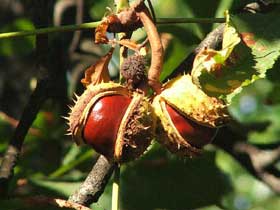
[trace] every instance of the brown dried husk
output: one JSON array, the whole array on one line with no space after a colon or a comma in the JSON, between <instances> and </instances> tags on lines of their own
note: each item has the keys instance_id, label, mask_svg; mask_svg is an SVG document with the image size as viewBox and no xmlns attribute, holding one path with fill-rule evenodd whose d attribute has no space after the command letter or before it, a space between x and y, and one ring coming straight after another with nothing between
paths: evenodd
<instances>
[{"instance_id":1,"label":"brown dried husk","mask_svg":"<svg viewBox=\"0 0 280 210\"><path fill-rule=\"evenodd\" d=\"M110 82L106 83L102 83L97 85L89 85L82 95L78 98L68 117L69 131L78 145L84 143L83 134L84 127L92 107L101 97L112 95L121 95L128 96L132 99L130 104L120 123L114 151L114 156L112 161L121 162L126 162L135 159L145 152L154 136L155 130L155 119L152 108L147 99L141 91L131 93L128 89L117 83Z\"/></svg>"}]
</instances>

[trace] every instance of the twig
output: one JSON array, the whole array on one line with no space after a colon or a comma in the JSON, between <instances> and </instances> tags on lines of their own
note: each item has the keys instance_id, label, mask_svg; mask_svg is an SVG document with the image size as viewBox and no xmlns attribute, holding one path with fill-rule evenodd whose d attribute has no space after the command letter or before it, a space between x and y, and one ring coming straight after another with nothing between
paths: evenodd
<instances>
[{"instance_id":1,"label":"twig","mask_svg":"<svg viewBox=\"0 0 280 210\"><path fill-rule=\"evenodd\" d=\"M87 206L91 204L92 202L96 202L98 199L102 194L106 185L112 174L116 166L115 164L108 161L105 157L101 155L98 159L96 163L84 182L80 187L74 194L70 196L69 201L71 201L83 205Z\"/></svg>"},{"instance_id":2,"label":"twig","mask_svg":"<svg viewBox=\"0 0 280 210\"><path fill-rule=\"evenodd\" d=\"M0 171L0 189L1 187L0 195L3 195L7 193L8 187L9 182L13 175L13 170L17 163L25 137L37 114L42 104L45 100L45 96L41 94L42 89L38 87L31 96L27 105L24 110L20 121L14 133L14 134L9 143L9 145L2 160Z\"/></svg>"},{"instance_id":3,"label":"twig","mask_svg":"<svg viewBox=\"0 0 280 210\"><path fill-rule=\"evenodd\" d=\"M0 39L11 38L29 36L41 34L45 34L59 32L67 32L79 30L92 30L92 29L97 27L102 21L95 21L97 22L82 23L84 24L76 25L55 26L54 27L42 28L37 29L28 31L22 31L14 32L0 33ZM214 18L207 18L205 21L205 18L157 18L157 24L168 24L173 23L171 24L182 23L199 23L203 22L212 23L216 23L225 22L225 18L218 18L220 19Z\"/></svg>"},{"instance_id":4,"label":"twig","mask_svg":"<svg viewBox=\"0 0 280 210\"><path fill-rule=\"evenodd\" d=\"M34 35L46 34L58 32L66 32L78 30L90 30L97 27L101 22L102 21L96 21L98 22L93 22L85 23L78 25L71 25L59 26L43 28L27 31L12 32L2 33L0 35L0 39L9 38L20 37Z\"/></svg>"},{"instance_id":5,"label":"twig","mask_svg":"<svg viewBox=\"0 0 280 210\"><path fill-rule=\"evenodd\" d=\"M112 190L112 206L111 210L118 210L119 204L119 187L120 181L120 167L118 164L115 168L114 173L114 178ZM128 52L126 47L125 46L121 46L119 50L120 56L120 61L119 66L121 67L125 58L127 58L127 56ZM117 4L117 11L120 12L120 11L129 7L129 1L127 0L119 0ZM129 32L125 33L119 33L118 35L121 41L122 38L123 39L130 38L133 32ZM120 82L122 78L122 75L120 72Z\"/></svg>"}]
</instances>

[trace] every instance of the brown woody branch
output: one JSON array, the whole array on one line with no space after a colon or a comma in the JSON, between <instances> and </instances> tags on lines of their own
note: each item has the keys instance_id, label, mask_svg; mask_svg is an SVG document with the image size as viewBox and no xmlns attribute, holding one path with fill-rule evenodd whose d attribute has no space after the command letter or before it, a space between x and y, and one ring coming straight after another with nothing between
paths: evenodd
<instances>
[{"instance_id":1,"label":"brown woody branch","mask_svg":"<svg viewBox=\"0 0 280 210\"><path fill-rule=\"evenodd\" d=\"M113 163L108 161L105 157L101 155L98 159L91 171L84 182L80 187L74 194L70 196L69 201L70 201L83 205L87 206L91 204L93 202L97 202L99 198L102 194L113 172L117 165Z\"/></svg>"}]
</instances>

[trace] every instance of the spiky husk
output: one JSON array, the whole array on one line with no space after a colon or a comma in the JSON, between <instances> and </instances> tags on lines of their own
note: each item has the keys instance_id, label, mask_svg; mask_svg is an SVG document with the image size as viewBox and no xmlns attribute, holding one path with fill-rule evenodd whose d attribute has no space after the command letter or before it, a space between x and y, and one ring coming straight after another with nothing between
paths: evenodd
<instances>
[{"instance_id":1,"label":"spiky husk","mask_svg":"<svg viewBox=\"0 0 280 210\"><path fill-rule=\"evenodd\" d=\"M84 127L92 107L101 97L112 95L122 95L131 97L132 100L125 113L119 126L118 133L114 150L114 156L112 161L121 162L126 162L135 159L145 152L145 151L150 144L155 132L155 119L152 108L147 99L141 91L131 93L127 88L117 83L110 82L108 83L103 83L96 85L89 85L82 95L79 97L72 108L68 118L69 131L78 145L84 143L83 134Z\"/></svg>"},{"instance_id":2,"label":"spiky husk","mask_svg":"<svg viewBox=\"0 0 280 210\"><path fill-rule=\"evenodd\" d=\"M164 145L169 151L176 154L180 156L184 156L193 157L199 155L201 152L201 150L195 147L194 147L185 140L180 134L174 125L166 109L166 103L165 99L160 96L162 95L159 95L155 97L153 101L153 105L158 122L156 127L157 141Z\"/></svg>"},{"instance_id":3,"label":"spiky husk","mask_svg":"<svg viewBox=\"0 0 280 210\"><path fill-rule=\"evenodd\" d=\"M147 148L150 144L155 135L155 116L152 107L147 99L142 92L134 92L133 95L132 100L124 116L120 126L115 147L115 154L114 154L116 162L126 162L137 158L145 152Z\"/></svg>"},{"instance_id":4,"label":"spiky husk","mask_svg":"<svg viewBox=\"0 0 280 210\"><path fill-rule=\"evenodd\" d=\"M217 98L208 96L200 89L195 85L193 83L190 75L183 75L171 80L164 85L164 89L160 95L165 101L177 110L186 117L196 122L205 126L212 127L217 127L225 124L229 119L229 117L226 104L221 100Z\"/></svg>"}]
</instances>

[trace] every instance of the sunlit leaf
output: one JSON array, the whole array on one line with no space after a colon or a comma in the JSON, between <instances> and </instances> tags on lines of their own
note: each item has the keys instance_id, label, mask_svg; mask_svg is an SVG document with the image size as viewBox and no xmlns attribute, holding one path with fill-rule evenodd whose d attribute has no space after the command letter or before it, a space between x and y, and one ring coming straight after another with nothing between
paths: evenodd
<instances>
[{"instance_id":1,"label":"sunlit leaf","mask_svg":"<svg viewBox=\"0 0 280 210\"><path fill-rule=\"evenodd\" d=\"M205 91L209 95L218 97L222 95L230 94L244 82L247 78L247 74L242 74L242 68L244 68L243 71L247 71L248 68L252 68L251 65L243 66L244 60L249 54L248 50L240 42L241 40L234 27L233 28L228 22L224 29L222 49L218 51L210 49L204 49L200 52L199 52L194 61L192 72L192 76L193 82Z\"/></svg>"},{"instance_id":2,"label":"sunlit leaf","mask_svg":"<svg viewBox=\"0 0 280 210\"><path fill-rule=\"evenodd\" d=\"M251 48L254 59L256 62L255 68L258 74L262 77L264 77L267 70L273 67L274 64L280 55L280 32L279 27L280 21L279 17L280 7L274 11L270 13L262 14L242 14L233 16L232 20L239 33L241 34L244 41L247 46Z\"/></svg>"},{"instance_id":3,"label":"sunlit leaf","mask_svg":"<svg viewBox=\"0 0 280 210\"><path fill-rule=\"evenodd\" d=\"M261 14L243 14L232 17L232 22L227 24L224 33L223 44L222 49L218 51L206 49L201 51L196 57L193 67L192 74L194 83L200 87L209 95L219 97L226 97L228 102L230 102L233 96L240 92L240 87L245 86L260 78L264 77L267 70L273 67L274 64L280 55L280 30L275 30L280 22L278 16L279 9L273 13ZM232 25L236 26L236 30L231 26ZM242 42L239 41L241 37Z\"/></svg>"}]
</instances>

